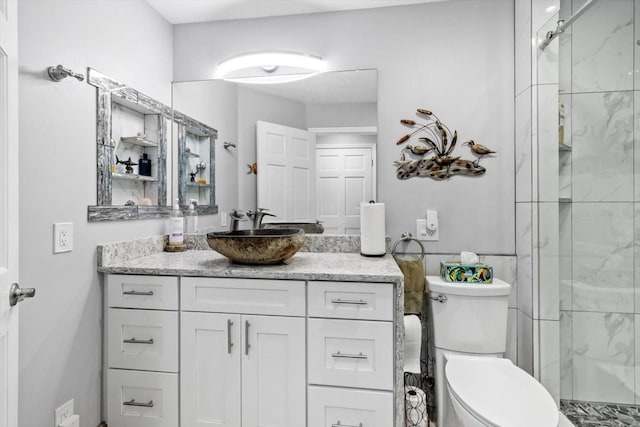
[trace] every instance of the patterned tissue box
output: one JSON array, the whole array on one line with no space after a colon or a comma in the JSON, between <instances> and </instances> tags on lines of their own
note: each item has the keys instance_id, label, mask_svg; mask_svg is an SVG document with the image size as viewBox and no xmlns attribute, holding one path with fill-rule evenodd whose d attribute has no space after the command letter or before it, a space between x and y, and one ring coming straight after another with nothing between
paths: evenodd
<instances>
[{"instance_id":1,"label":"patterned tissue box","mask_svg":"<svg viewBox=\"0 0 640 427\"><path fill-rule=\"evenodd\" d=\"M492 283L493 273L492 267L486 264L481 263L473 264L465 264L454 262L440 262L440 275L445 282L458 283L475 283L488 284Z\"/></svg>"}]
</instances>

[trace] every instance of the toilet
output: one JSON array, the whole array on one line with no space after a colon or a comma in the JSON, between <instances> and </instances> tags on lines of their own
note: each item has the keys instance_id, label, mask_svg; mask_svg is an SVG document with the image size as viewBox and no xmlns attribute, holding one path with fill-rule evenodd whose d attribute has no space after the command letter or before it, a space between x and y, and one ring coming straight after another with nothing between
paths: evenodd
<instances>
[{"instance_id":1,"label":"toilet","mask_svg":"<svg viewBox=\"0 0 640 427\"><path fill-rule=\"evenodd\" d=\"M436 384L438 419L437 427L557 427L559 419L558 409L554 400L545 388L536 380L509 360L503 358L506 347L508 302L511 286L505 282L494 278L492 284L448 283L438 276L428 276L433 317L436 366Z\"/></svg>"}]
</instances>

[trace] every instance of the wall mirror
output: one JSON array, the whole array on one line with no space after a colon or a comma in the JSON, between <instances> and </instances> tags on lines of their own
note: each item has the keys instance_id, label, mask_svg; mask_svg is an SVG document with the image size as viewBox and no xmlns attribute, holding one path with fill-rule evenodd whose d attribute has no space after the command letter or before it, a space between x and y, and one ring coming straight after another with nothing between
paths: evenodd
<instances>
[{"instance_id":1,"label":"wall mirror","mask_svg":"<svg viewBox=\"0 0 640 427\"><path fill-rule=\"evenodd\" d=\"M236 208L244 211L265 208L275 215L264 220L272 222L323 222L325 233L340 234L355 234L359 232L359 202L376 198L377 86L377 70L354 70L322 73L310 78L289 83L269 84L248 84L217 80L173 82L173 107L219 131L220 135L218 145L231 142L235 147L224 144L234 152L238 168L234 177L229 177L228 182L237 182L237 188L222 189L218 191L237 191L237 206L224 206L225 211ZM312 144L299 144L307 137L297 131L312 133ZM300 165L298 159L306 159L309 164Z\"/></svg>"}]
</instances>

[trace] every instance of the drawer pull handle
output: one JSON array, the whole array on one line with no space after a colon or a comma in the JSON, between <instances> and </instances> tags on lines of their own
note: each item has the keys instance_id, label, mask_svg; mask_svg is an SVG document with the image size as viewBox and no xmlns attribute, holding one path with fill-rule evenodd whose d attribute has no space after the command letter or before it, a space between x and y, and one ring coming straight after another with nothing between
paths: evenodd
<instances>
[{"instance_id":1,"label":"drawer pull handle","mask_svg":"<svg viewBox=\"0 0 640 427\"><path fill-rule=\"evenodd\" d=\"M245 321L245 355L248 355L249 353L250 344L249 343L249 333L250 323L247 321Z\"/></svg>"},{"instance_id":2,"label":"drawer pull handle","mask_svg":"<svg viewBox=\"0 0 640 427\"><path fill-rule=\"evenodd\" d=\"M151 345L154 344L154 340L153 338L146 340L139 340L134 337L135 338L125 339L124 338L123 343L140 344L147 344Z\"/></svg>"},{"instance_id":3,"label":"drawer pull handle","mask_svg":"<svg viewBox=\"0 0 640 427\"><path fill-rule=\"evenodd\" d=\"M155 292L151 291L140 291L132 290L130 291L123 291L122 294L125 295L144 296L153 296Z\"/></svg>"},{"instance_id":4,"label":"drawer pull handle","mask_svg":"<svg viewBox=\"0 0 640 427\"><path fill-rule=\"evenodd\" d=\"M366 305L369 303L365 300L361 300L363 299L357 300L349 300L337 299L333 299L332 298L331 303L336 304L342 304L361 305Z\"/></svg>"},{"instance_id":5,"label":"drawer pull handle","mask_svg":"<svg viewBox=\"0 0 640 427\"><path fill-rule=\"evenodd\" d=\"M344 354L339 351L337 352L332 354L333 359L334 358L342 358L363 359L368 359L368 356L364 354L361 352L357 354Z\"/></svg>"},{"instance_id":6,"label":"drawer pull handle","mask_svg":"<svg viewBox=\"0 0 640 427\"><path fill-rule=\"evenodd\" d=\"M136 402L134 398L130 400L122 403L126 406L145 407L151 408L155 405L154 404L153 400L148 401L150 402L144 403L140 402Z\"/></svg>"},{"instance_id":7,"label":"drawer pull handle","mask_svg":"<svg viewBox=\"0 0 640 427\"><path fill-rule=\"evenodd\" d=\"M358 425L353 425L341 424L340 420L339 422L338 420L336 424L332 424L331 427L363 427L363 423L359 423Z\"/></svg>"},{"instance_id":8,"label":"drawer pull handle","mask_svg":"<svg viewBox=\"0 0 640 427\"><path fill-rule=\"evenodd\" d=\"M228 350L228 354L231 354L231 352L233 344L231 341L231 327L233 324L233 323L229 318L227 321L227 334L228 346L227 344Z\"/></svg>"}]
</instances>

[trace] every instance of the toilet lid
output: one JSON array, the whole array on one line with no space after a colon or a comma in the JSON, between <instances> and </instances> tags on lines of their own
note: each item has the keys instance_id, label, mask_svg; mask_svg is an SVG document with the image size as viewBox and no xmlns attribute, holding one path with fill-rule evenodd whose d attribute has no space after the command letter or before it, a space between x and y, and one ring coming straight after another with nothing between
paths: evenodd
<instances>
[{"instance_id":1,"label":"toilet lid","mask_svg":"<svg viewBox=\"0 0 640 427\"><path fill-rule=\"evenodd\" d=\"M489 425L504 427L535 427L558 426L558 409L552 397L542 385L524 371L516 366L508 359L481 357L453 356L448 361L445 368L445 375L450 391L460 404L475 416Z\"/></svg>"}]
</instances>

